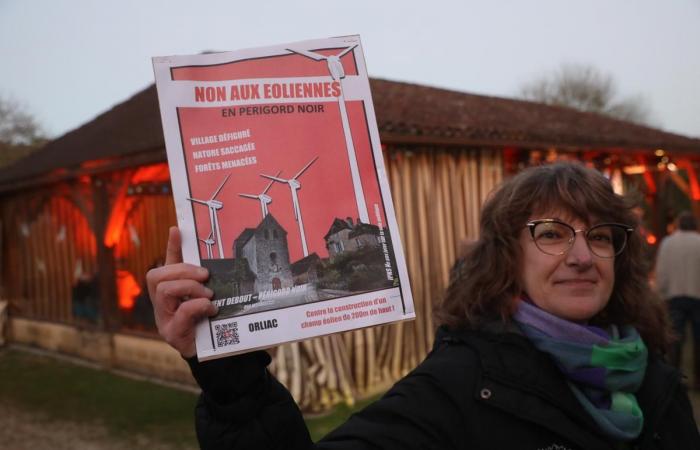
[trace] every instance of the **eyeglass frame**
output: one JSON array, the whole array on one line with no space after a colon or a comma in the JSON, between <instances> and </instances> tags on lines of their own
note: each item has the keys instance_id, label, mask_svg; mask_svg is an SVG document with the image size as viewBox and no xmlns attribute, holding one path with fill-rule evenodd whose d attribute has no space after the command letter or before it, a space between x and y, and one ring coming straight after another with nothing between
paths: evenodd
<instances>
[{"instance_id":1,"label":"eyeglass frame","mask_svg":"<svg viewBox=\"0 0 700 450\"><path fill-rule=\"evenodd\" d=\"M570 251L575 241L577 232L584 234L586 244L591 253L600 258L609 259L620 255L626 247L629 236L635 229L628 225L614 222L597 224L589 228L576 229L567 223L557 219L538 219L527 222L525 227L529 229L532 238L536 248L546 255L555 256L560 256L564 255ZM559 253L548 253L540 248L535 237L535 227L542 223L555 223L563 225L572 230L573 235L568 241L568 247L563 251ZM592 230L603 226L613 226L620 227L625 233L625 241L621 248L611 256L600 256L593 250L588 239L588 234Z\"/></svg>"}]
</instances>

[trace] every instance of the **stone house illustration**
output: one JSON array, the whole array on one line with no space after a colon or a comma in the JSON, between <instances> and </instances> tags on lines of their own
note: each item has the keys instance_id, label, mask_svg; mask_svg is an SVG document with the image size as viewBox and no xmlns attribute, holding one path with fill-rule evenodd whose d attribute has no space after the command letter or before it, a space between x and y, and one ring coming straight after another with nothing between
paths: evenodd
<instances>
[{"instance_id":1,"label":"stone house illustration","mask_svg":"<svg viewBox=\"0 0 700 450\"><path fill-rule=\"evenodd\" d=\"M344 220L336 217L324 238L330 258L344 252L352 252L364 247L380 245L379 237L380 233L379 227L375 225L360 222L359 218L355 224L352 218L348 217Z\"/></svg>"}]
</instances>

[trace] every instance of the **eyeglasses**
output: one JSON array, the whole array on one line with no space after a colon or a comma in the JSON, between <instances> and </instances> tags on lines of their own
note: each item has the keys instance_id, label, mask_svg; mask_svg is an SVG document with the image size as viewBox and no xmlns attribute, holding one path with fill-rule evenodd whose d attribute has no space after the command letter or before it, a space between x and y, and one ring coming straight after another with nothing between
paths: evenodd
<instances>
[{"instance_id":1,"label":"eyeglasses","mask_svg":"<svg viewBox=\"0 0 700 450\"><path fill-rule=\"evenodd\" d=\"M545 254L556 256L566 254L573 245L577 233L583 233L588 247L593 254L602 258L612 258L620 254L624 249L629 235L635 229L627 225L615 223L604 223L596 225L588 229L575 229L568 224L555 219L540 219L531 221L526 224L537 248Z\"/></svg>"}]
</instances>

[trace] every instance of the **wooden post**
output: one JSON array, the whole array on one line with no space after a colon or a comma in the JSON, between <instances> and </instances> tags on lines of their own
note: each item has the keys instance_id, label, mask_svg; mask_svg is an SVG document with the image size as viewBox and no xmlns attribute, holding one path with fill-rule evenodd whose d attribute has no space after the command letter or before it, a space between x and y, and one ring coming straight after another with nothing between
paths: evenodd
<instances>
[{"instance_id":1,"label":"wooden post","mask_svg":"<svg viewBox=\"0 0 700 450\"><path fill-rule=\"evenodd\" d=\"M111 208L110 196L104 179L95 177L93 184L94 208L94 215L95 233L97 252L97 272L99 284L100 304L100 313L102 320L102 327L109 332L115 332L119 327L121 322L117 305L116 268L114 258L113 248L105 247L104 239Z\"/></svg>"},{"instance_id":2,"label":"wooden post","mask_svg":"<svg viewBox=\"0 0 700 450\"><path fill-rule=\"evenodd\" d=\"M686 193L690 201L692 213L697 217L700 217L700 183L697 172L692 160L689 158L683 158L678 161L679 168L685 169L688 175L688 186Z\"/></svg>"}]
</instances>

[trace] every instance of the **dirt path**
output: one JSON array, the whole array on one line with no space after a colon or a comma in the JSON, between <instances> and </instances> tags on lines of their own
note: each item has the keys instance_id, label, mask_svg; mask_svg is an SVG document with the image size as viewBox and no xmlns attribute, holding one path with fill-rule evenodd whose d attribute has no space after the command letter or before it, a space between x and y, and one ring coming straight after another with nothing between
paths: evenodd
<instances>
[{"instance_id":1,"label":"dirt path","mask_svg":"<svg viewBox=\"0 0 700 450\"><path fill-rule=\"evenodd\" d=\"M15 450L73 450L77 449L86 450L165 450L172 447L159 442L155 442L147 436L143 435L135 436L129 439L121 439L109 434L106 428L94 423L82 424L70 421L50 420L40 414L23 409L0 401L0 449Z\"/></svg>"}]
</instances>

